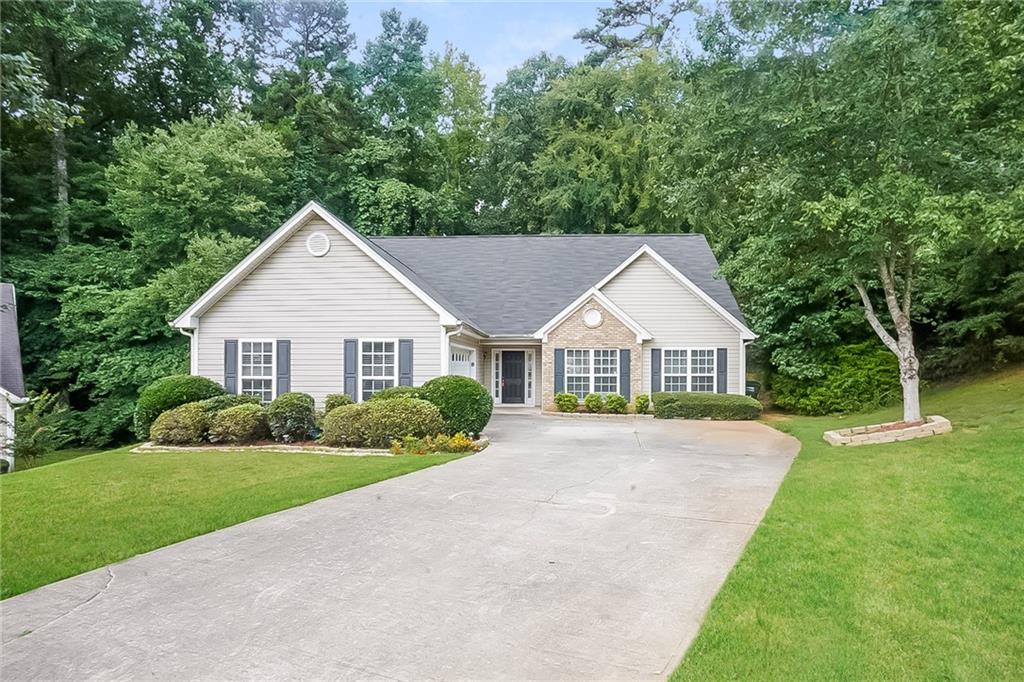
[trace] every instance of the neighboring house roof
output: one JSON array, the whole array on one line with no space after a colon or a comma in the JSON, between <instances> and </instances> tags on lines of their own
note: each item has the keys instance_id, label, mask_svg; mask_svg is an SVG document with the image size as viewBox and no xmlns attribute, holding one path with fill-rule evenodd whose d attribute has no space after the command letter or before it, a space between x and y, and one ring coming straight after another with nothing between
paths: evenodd
<instances>
[{"instance_id":1,"label":"neighboring house roof","mask_svg":"<svg viewBox=\"0 0 1024 682\"><path fill-rule=\"evenodd\" d=\"M7 283L0 283L0 387L4 392L17 398L23 398L25 395L18 328L15 291L13 284Z\"/></svg>"},{"instance_id":2,"label":"neighboring house roof","mask_svg":"<svg viewBox=\"0 0 1024 682\"><path fill-rule=\"evenodd\" d=\"M699 234L657 234L591 235L531 235L420 237L377 237L370 240L399 260L489 334L497 336L532 335L574 300L615 270L646 244L743 326L745 321L727 282L716 276L718 264L704 236Z\"/></svg>"},{"instance_id":3,"label":"neighboring house roof","mask_svg":"<svg viewBox=\"0 0 1024 682\"><path fill-rule=\"evenodd\" d=\"M727 282L717 276L718 264L703 234L441 236L437 237L365 237L316 202L309 202L171 323L178 328L193 328L198 318L315 214L319 216L384 268L441 316L442 325L465 324L486 335L528 337L540 331L578 297L590 295L635 259L646 254L740 331L744 338L753 338Z\"/></svg>"}]
</instances>

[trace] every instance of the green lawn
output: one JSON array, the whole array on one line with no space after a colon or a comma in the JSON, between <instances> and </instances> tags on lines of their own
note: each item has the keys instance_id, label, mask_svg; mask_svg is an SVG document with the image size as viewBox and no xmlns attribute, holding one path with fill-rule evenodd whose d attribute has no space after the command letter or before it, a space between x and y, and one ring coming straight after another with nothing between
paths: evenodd
<instances>
[{"instance_id":1,"label":"green lawn","mask_svg":"<svg viewBox=\"0 0 1024 682\"><path fill-rule=\"evenodd\" d=\"M456 459L463 455L363 457L252 452L244 453L196 452L132 454L124 448L5 475L0 480L0 594L4 598L169 544L313 500Z\"/></svg>"},{"instance_id":2,"label":"green lawn","mask_svg":"<svg viewBox=\"0 0 1024 682\"><path fill-rule=\"evenodd\" d=\"M820 439L827 428L898 419L896 408L848 418L790 418L771 423L799 438L803 446L765 518L711 608L699 635L672 680L745 679L1024 679L1024 369L1017 369L924 394L924 412L951 418L955 433L917 441L855 448L831 448Z\"/></svg>"},{"instance_id":3,"label":"green lawn","mask_svg":"<svg viewBox=\"0 0 1024 682\"><path fill-rule=\"evenodd\" d=\"M55 451L43 457L30 461L19 459L16 463L16 471L22 471L28 469L36 468L53 464L100 452L100 450L93 448L74 448Z\"/></svg>"}]
</instances>

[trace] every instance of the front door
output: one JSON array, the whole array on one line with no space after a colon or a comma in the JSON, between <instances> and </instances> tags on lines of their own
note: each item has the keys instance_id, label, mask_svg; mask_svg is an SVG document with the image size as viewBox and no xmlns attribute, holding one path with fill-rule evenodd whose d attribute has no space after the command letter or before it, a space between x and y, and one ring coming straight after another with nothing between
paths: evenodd
<instances>
[{"instance_id":1,"label":"front door","mask_svg":"<svg viewBox=\"0 0 1024 682\"><path fill-rule=\"evenodd\" d=\"M525 399L525 351L501 351L501 377L502 381L501 400L502 404L523 404Z\"/></svg>"}]
</instances>

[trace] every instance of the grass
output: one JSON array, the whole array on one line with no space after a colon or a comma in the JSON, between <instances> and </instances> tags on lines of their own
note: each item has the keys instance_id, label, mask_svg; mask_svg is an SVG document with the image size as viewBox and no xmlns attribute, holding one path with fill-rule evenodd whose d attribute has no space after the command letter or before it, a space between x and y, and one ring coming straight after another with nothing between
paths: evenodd
<instances>
[{"instance_id":1,"label":"grass","mask_svg":"<svg viewBox=\"0 0 1024 682\"><path fill-rule=\"evenodd\" d=\"M853 448L831 448L821 438L828 428L890 421L901 416L896 408L847 418L788 418L770 424L797 437L803 446L765 518L713 604L699 634L671 680L723 679L1021 679L1024 675L1024 369L1020 368L953 386L943 387L923 394L924 413L946 415L954 424L953 434L899 443Z\"/></svg>"},{"instance_id":2,"label":"grass","mask_svg":"<svg viewBox=\"0 0 1024 682\"><path fill-rule=\"evenodd\" d=\"M190 452L135 454L123 448L5 475L0 480L0 597L4 598L132 556L266 514L462 457L452 454L359 457L263 452L202 453Z\"/></svg>"},{"instance_id":3,"label":"grass","mask_svg":"<svg viewBox=\"0 0 1024 682\"><path fill-rule=\"evenodd\" d=\"M16 471L37 468L100 452L100 449L90 448L74 448L55 451L43 457L29 461L20 458L16 463Z\"/></svg>"}]
</instances>

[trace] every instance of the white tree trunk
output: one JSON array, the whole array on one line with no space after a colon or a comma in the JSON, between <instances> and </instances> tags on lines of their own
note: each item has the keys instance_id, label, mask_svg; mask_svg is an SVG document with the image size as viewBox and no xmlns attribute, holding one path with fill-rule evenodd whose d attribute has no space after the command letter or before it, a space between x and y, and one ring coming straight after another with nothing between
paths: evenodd
<instances>
[{"instance_id":1,"label":"white tree trunk","mask_svg":"<svg viewBox=\"0 0 1024 682\"><path fill-rule=\"evenodd\" d=\"M908 264L905 279L902 303L898 302L895 279L893 275L894 263L880 258L879 270L888 309L896 330L896 338L891 335L878 318L866 289L861 282L856 282L855 286L861 297L866 319L887 348L895 354L898 360L903 402L903 422L918 422L922 420L919 391L919 363L916 354L910 317L912 271Z\"/></svg>"}]
</instances>

